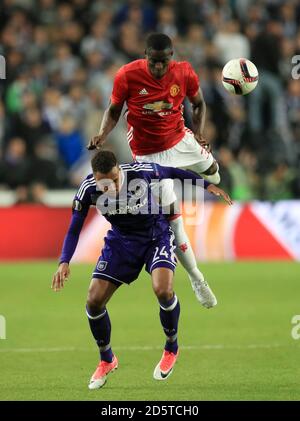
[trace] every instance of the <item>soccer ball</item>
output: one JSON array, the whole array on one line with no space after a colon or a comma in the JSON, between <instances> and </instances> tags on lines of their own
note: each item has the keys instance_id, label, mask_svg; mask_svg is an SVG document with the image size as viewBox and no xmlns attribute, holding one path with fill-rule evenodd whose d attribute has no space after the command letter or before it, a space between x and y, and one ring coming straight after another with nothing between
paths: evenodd
<instances>
[{"instance_id":1,"label":"soccer ball","mask_svg":"<svg viewBox=\"0 0 300 421\"><path fill-rule=\"evenodd\" d=\"M250 60L243 58L239 58L237 59L233 59L228 62L225 65L222 72L222 81L223 85L228 92L238 95L245 95L253 91L256 86L258 82L258 71L256 67Z\"/></svg>"}]
</instances>

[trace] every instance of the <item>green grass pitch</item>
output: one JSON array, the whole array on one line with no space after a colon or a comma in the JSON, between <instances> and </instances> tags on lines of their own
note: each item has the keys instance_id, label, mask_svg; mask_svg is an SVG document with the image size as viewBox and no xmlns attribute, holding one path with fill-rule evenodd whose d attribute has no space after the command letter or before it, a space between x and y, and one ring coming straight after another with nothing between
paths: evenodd
<instances>
[{"instance_id":1,"label":"green grass pitch","mask_svg":"<svg viewBox=\"0 0 300 421\"><path fill-rule=\"evenodd\" d=\"M0 312L6 319L6 340L0 340L0 400L172 400L300 400L300 367L299 363L300 341L292 338L292 317L300 312L300 265L295 263L281 262L265 263L249 262L200 265L217 296L219 302L216 308L208 310L200 306L196 300L184 271L178 266L175 279L175 290L181 302L181 315L179 335L180 355L172 375L167 381L158 382L152 379L153 370L161 356L164 340L158 317L159 309L151 287L150 276L144 272L130 287L122 286L108 305L112 323L112 346L119 359L119 369L109 377L106 385L100 390L90 392L87 388L88 381L97 364L98 352L91 336L85 314L85 304L86 294L93 265L71 265L71 277L63 291L55 294L50 288L51 277L56 267L56 262L5 264L0 265Z\"/></svg>"}]
</instances>

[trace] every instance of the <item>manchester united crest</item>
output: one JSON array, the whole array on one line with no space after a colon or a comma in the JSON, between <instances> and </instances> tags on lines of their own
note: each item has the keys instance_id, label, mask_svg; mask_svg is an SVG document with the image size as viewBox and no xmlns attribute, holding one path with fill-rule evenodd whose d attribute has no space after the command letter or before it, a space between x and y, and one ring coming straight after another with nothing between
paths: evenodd
<instances>
[{"instance_id":1,"label":"manchester united crest","mask_svg":"<svg viewBox=\"0 0 300 421\"><path fill-rule=\"evenodd\" d=\"M180 87L177 85L175 84L171 86L170 91L170 95L173 97L177 96L180 91Z\"/></svg>"}]
</instances>

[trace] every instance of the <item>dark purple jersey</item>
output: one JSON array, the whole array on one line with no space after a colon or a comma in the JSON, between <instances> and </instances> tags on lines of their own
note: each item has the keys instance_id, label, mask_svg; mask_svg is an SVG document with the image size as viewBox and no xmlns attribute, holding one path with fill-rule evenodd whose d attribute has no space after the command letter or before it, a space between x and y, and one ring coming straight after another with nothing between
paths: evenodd
<instances>
[{"instance_id":1,"label":"dark purple jersey","mask_svg":"<svg viewBox=\"0 0 300 421\"><path fill-rule=\"evenodd\" d=\"M60 262L69 262L74 253L83 224L86 217L91 206L95 206L111 224L114 235L120 238L137 239L135 240L149 239L154 240L165 233L169 233L169 224L167 219L158 205L151 192L154 185L164 179L178 179L182 181L191 180L192 185L198 185L201 179L205 188L210 184L197 175L189 171L185 171L177 168L165 167L152 163L140 163L134 162L130 164L123 164L119 166L122 176L122 184L119 193L113 197L99 190L95 180L93 174L88 175L81 184L74 198L72 220L67 234L65 239Z\"/></svg>"}]
</instances>

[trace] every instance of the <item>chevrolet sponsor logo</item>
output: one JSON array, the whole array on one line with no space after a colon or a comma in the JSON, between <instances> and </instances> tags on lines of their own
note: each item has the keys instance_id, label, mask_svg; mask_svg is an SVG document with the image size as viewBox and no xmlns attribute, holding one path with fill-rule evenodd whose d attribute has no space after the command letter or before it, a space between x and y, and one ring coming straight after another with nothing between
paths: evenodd
<instances>
[{"instance_id":1,"label":"chevrolet sponsor logo","mask_svg":"<svg viewBox=\"0 0 300 421\"><path fill-rule=\"evenodd\" d=\"M157 102L145 104L143 107L144 109L153 111L154 112L159 112L165 109L170 109L173 107L173 103L170 103L162 101L155 101Z\"/></svg>"}]
</instances>

